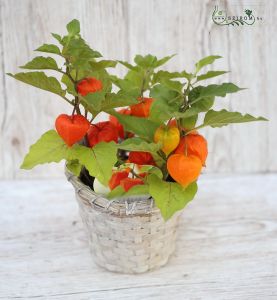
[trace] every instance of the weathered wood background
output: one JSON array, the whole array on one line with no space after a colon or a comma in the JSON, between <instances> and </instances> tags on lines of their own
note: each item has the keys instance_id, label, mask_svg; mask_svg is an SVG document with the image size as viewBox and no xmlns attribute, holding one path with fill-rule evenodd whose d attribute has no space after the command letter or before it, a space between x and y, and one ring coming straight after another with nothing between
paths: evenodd
<instances>
[{"instance_id":1,"label":"weathered wood background","mask_svg":"<svg viewBox=\"0 0 277 300\"><path fill-rule=\"evenodd\" d=\"M58 168L54 165L38 167L31 172L19 171L20 163L30 144L37 140L43 132L53 127L55 117L61 112L70 112L70 108L59 98L46 92L25 85L7 77L4 73L18 71L17 67L30 60L34 55L33 50L45 42L51 42L50 32L65 33L65 24L73 18L78 18L81 23L83 35L93 47L103 53L106 58L129 60L137 53L144 54L151 53L160 56L179 53L166 67L171 70L191 69L195 61L206 55L215 54L221 55L225 58L215 64L214 69L231 70L225 75L224 81L231 81L249 89L226 98L218 98L218 106L268 117L271 122L231 126L220 129L209 129L203 131L209 141L210 156L207 165L207 172L264 172L277 171L277 157L276 153L277 141L277 102L276 98L277 52L276 30L277 0L251 2L251 8L263 17L263 21L252 26L229 27L219 26L212 23L211 16L215 4L224 5L241 12L249 6L246 1L230 1L151 0L58 0L0 0L0 64L1 68L0 81L0 178L6 179L62 176L62 163Z\"/></svg>"}]
</instances>

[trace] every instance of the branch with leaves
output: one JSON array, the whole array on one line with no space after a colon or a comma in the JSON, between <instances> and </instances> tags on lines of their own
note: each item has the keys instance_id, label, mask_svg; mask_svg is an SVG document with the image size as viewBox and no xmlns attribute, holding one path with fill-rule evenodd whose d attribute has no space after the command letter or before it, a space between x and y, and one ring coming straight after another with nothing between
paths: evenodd
<instances>
[{"instance_id":1,"label":"branch with leaves","mask_svg":"<svg viewBox=\"0 0 277 300\"><path fill-rule=\"evenodd\" d=\"M44 44L35 50L52 56L38 56L21 67L30 71L9 75L22 82L58 95L73 107L71 115L60 114L55 121L55 128L48 131L31 147L22 164L22 169L30 169L39 164L66 161L67 167L74 175L82 177L82 172L89 172L88 183L96 192L104 194L108 198L123 197L142 194L151 194L166 221L176 212L184 208L194 197L197 191L197 181L208 155L207 141L198 131L207 126L220 127L230 124L267 120L267 119L225 110L216 111L212 109L217 97L222 98L230 94L243 90L233 83L227 82L219 84L202 85L202 81L224 75L226 71L202 71L221 57L216 55L208 56L197 62L192 72L182 71L169 72L160 68L175 56L173 55L159 59L152 55L136 55L133 63L101 59L102 55L90 47L81 36L79 20L72 20L67 26L67 35L51 34L58 44ZM116 68L117 62L127 68L126 75L121 78L109 73L108 68ZM108 113L108 120L96 123L94 118L103 112ZM59 76L55 77L46 75L48 70L56 71ZM56 60L57 56L63 59L63 64L59 65ZM96 191L95 181L99 183L102 188ZM198 119L204 120L199 124Z\"/></svg>"}]
</instances>

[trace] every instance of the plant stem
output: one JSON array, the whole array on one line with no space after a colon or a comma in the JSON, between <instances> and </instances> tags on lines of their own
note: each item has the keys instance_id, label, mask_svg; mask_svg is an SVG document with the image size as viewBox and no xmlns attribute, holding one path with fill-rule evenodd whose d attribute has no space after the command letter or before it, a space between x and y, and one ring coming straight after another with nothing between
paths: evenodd
<instances>
[{"instance_id":1,"label":"plant stem","mask_svg":"<svg viewBox=\"0 0 277 300\"><path fill-rule=\"evenodd\" d=\"M74 114L76 109L76 108L75 104L74 106L71 116L72 114L72 118Z\"/></svg>"},{"instance_id":2,"label":"plant stem","mask_svg":"<svg viewBox=\"0 0 277 300\"><path fill-rule=\"evenodd\" d=\"M161 170L163 174L163 178L165 181L168 175L167 167L166 164L164 164L161 169Z\"/></svg>"},{"instance_id":3,"label":"plant stem","mask_svg":"<svg viewBox=\"0 0 277 300\"><path fill-rule=\"evenodd\" d=\"M188 100L187 98L190 86L190 78L187 83L187 87L185 91L184 92L184 112L188 106Z\"/></svg>"},{"instance_id":4,"label":"plant stem","mask_svg":"<svg viewBox=\"0 0 277 300\"><path fill-rule=\"evenodd\" d=\"M196 130L198 130L207 126L208 125L203 124L201 125L200 125L190 130L185 133L187 135L192 132Z\"/></svg>"},{"instance_id":5,"label":"plant stem","mask_svg":"<svg viewBox=\"0 0 277 300\"><path fill-rule=\"evenodd\" d=\"M75 82L71 75L66 72L65 72L61 70L56 70L59 72L67 76L70 80L70 82L71 80L74 85L75 83Z\"/></svg>"},{"instance_id":6,"label":"plant stem","mask_svg":"<svg viewBox=\"0 0 277 300\"><path fill-rule=\"evenodd\" d=\"M78 96L75 96L75 105L74 103L75 107L75 111L76 110L78 114L82 114L81 113L79 106L80 100Z\"/></svg>"},{"instance_id":7,"label":"plant stem","mask_svg":"<svg viewBox=\"0 0 277 300\"><path fill-rule=\"evenodd\" d=\"M70 73L69 65L69 61L70 60L66 59L66 72L65 73L74 84L74 86L76 82L75 81L72 77Z\"/></svg>"},{"instance_id":8,"label":"plant stem","mask_svg":"<svg viewBox=\"0 0 277 300\"><path fill-rule=\"evenodd\" d=\"M68 99L64 96L60 96L70 104L74 106L74 103Z\"/></svg>"},{"instance_id":9,"label":"plant stem","mask_svg":"<svg viewBox=\"0 0 277 300\"><path fill-rule=\"evenodd\" d=\"M136 177L144 181L144 178L140 176L139 177L139 173L138 175L133 169L130 169L130 172Z\"/></svg>"},{"instance_id":10,"label":"plant stem","mask_svg":"<svg viewBox=\"0 0 277 300\"><path fill-rule=\"evenodd\" d=\"M166 161L166 158L164 154L160 149L158 152L157 150L157 154L164 160L162 161Z\"/></svg>"},{"instance_id":11,"label":"plant stem","mask_svg":"<svg viewBox=\"0 0 277 300\"><path fill-rule=\"evenodd\" d=\"M69 67L69 61L70 60L66 59L66 72L60 70L60 72L67 76L71 81L73 83L75 91L77 92L77 69L76 72L76 79L75 81L71 75ZM75 96L74 106L75 106L73 111L72 114L73 115L77 110L77 114L81 114L81 112L79 106L80 100L78 96Z\"/></svg>"},{"instance_id":12,"label":"plant stem","mask_svg":"<svg viewBox=\"0 0 277 300\"><path fill-rule=\"evenodd\" d=\"M138 175L134 170L130 168L130 172L136 177L144 181L145 181L145 178L140 176L139 177L139 173ZM121 164L125 164L126 162L122 160L118 157L118 162ZM133 165L135 165L134 163Z\"/></svg>"},{"instance_id":13,"label":"plant stem","mask_svg":"<svg viewBox=\"0 0 277 300\"><path fill-rule=\"evenodd\" d=\"M95 119L97 115L94 115L93 117L93 114L89 122L92 123L94 119ZM96 126L95 123L94 125Z\"/></svg>"},{"instance_id":14,"label":"plant stem","mask_svg":"<svg viewBox=\"0 0 277 300\"><path fill-rule=\"evenodd\" d=\"M146 77L149 73L150 71L148 68L147 70L144 74L142 82L141 90L140 95L143 101L143 99L144 87L146 79Z\"/></svg>"}]
</instances>

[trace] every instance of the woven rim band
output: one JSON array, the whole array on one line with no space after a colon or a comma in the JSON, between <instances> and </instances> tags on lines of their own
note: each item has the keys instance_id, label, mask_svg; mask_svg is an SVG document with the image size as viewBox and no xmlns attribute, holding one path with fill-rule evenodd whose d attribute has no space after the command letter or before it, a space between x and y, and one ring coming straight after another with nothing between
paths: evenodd
<instances>
[{"instance_id":1,"label":"woven rim band","mask_svg":"<svg viewBox=\"0 0 277 300\"><path fill-rule=\"evenodd\" d=\"M110 200L103 195L95 193L92 189L80 181L80 179L73 174L65 167L65 174L68 180L73 186L80 199L81 199L83 204L91 207L102 212L111 213L115 215L126 216L139 216L152 214L156 214L159 210L155 205L153 199L150 195L143 195L124 197L117 198Z\"/></svg>"}]
</instances>

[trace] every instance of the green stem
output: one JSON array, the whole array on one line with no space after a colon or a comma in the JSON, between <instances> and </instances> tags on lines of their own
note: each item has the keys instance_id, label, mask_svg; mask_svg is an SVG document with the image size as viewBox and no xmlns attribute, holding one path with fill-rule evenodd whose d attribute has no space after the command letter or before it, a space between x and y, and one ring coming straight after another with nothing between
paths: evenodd
<instances>
[{"instance_id":1,"label":"green stem","mask_svg":"<svg viewBox=\"0 0 277 300\"><path fill-rule=\"evenodd\" d=\"M74 105L73 101L71 101L64 96L60 96L70 104L74 106Z\"/></svg>"},{"instance_id":2,"label":"green stem","mask_svg":"<svg viewBox=\"0 0 277 300\"><path fill-rule=\"evenodd\" d=\"M196 130L198 130L207 126L208 125L203 124L201 125L200 125L190 130L185 133L187 135L192 132Z\"/></svg>"},{"instance_id":3,"label":"green stem","mask_svg":"<svg viewBox=\"0 0 277 300\"><path fill-rule=\"evenodd\" d=\"M97 115L96 113L93 117L93 114L89 122L92 123L96 117Z\"/></svg>"},{"instance_id":4,"label":"green stem","mask_svg":"<svg viewBox=\"0 0 277 300\"><path fill-rule=\"evenodd\" d=\"M189 79L187 83L187 87L185 91L184 92L184 97L186 97L189 91L189 88L191 84L191 80Z\"/></svg>"},{"instance_id":5,"label":"green stem","mask_svg":"<svg viewBox=\"0 0 277 300\"><path fill-rule=\"evenodd\" d=\"M61 70L57 70L58 72L63 74L67 76L74 85L75 85L75 82L71 75L66 72L65 72Z\"/></svg>"},{"instance_id":6,"label":"green stem","mask_svg":"<svg viewBox=\"0 0 277 300\"><path fill-rule=\"evenodd\" d=\"M160 150L158 152L157 150L157 154L164 160L162 161L166 161L166 158L164 153Z\"/></svg>"},{"instance_id":7,"label":"green stem","mask_svg":"<svg viewBox=\"0 0 277 300\"><path fill-rule=\"evenodd\" d=\"M139 173L138 175L133 169L130 169L130 172L136 177L144 181L145 181L145 178L140 176L139 177Z\"/></svg>"},{"instance_id":8,"label":"green stem","mask_svg":"<svg viewBox=\"0 0 277 300\"><path fill-rule=\"evenodd\" d=\"M68 65L69 63L68 59L66 59L66 64L67 64L66 68L66 72L62 71L60 71L64 74L70 79L74 86L76 93L77 91L77 81L73 79L73 78L70 73L70 70ZM80 107L79 109L80 100L78 96L75 96L74 104L74 108L72 114L73 115L77 110L77 114L81 114Z\"/></svg>"},{"instance_id":9,"label":"green stem","mask_svg":"<svg viewBox=\"0 0 277 300\"><path fill-rule=\"evenodd\" d=\"M80 100L78 96L75 96L75 105L74 103L75 107L75 111L76 110L78 114L82 114L81 113L79 106Z\"/></svg>"},{"instance_id":10,"label":"green stem","mask_svg":"<svg viewBox=\"0 0 277 300\"><path fill-rule=\"evenodd\" d=\"M139 177L139 173L138 175L134 170L130 168L130 172L136 177L144 181L145 181L145 178L140 176ZM121 164L125 164L126 162L122 160L118 157L118 162Z\"/></svg>"},{"instance_id":11,"label":"green stem","mask_svg":"<svg viewBox=\"0 0 277 300\"><path fill-rule=\"evenodd\" d=\"M189 79L187 83L187 86L183 94L184 98L184 102L182 107L181 110L182 112L186 111L186 110L189 106L189 102L187 98L189 91L189 89L191 85L191 80Z\"/></svg>"},{"instance_id":12,"label":"green stem","mask_svg":"<svg viewBox=\"0 0 277 300\"><path fill-rule=\"evenodd\" d=\"M164 164L161 169L163 174L163 179L166 180L166 177L167 179L169 173L168 173L166 164Z\"/></svg>"},{"instance_id":13,"label":"green stem","mask_svg":"<svg viewBox=\"0 0 277 300\"><path fill-rule=\"evenodd\" d=\"M144 87L146 79L146 77L149 73L150 71L148 68L147 70L144 74L142 82L141 90L140 95L143 101L143 99Z\"/></svg>"}]
</instances>

